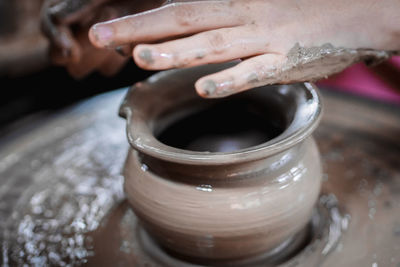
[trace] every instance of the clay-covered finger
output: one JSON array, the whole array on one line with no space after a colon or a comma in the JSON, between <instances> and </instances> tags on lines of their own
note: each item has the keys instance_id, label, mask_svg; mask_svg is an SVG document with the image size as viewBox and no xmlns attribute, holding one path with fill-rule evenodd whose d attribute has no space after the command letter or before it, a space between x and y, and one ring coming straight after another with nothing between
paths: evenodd
<instances>
[{"instance_id":1,"label":"clay-covered finger","mask_svg":"<svg viewBox=\"0 0 400 267\"><path fill-rule=\"evenodd\" d=\"M268 42L258 33L256 29L249 29L249 26L239 26L237 27L225 28L199 33L192 36L159 44L149 45L139 45L135 47L133 55L136 62L141 68L156 70L167 69L177 67L186 67L199 65L209 63L216 63L261 54L267 52L268 48Z\"/></svg>"},{"instance_id":2,"label":"clay-covered finger","mask_svg":"<svg viewBox=\"0 0 400 267\"><path fill-rule=\"evenodd\" d=\"M175 3L145 12L128 16L102 23L95 24L91 29L89 33L90 39L95 46L102 47L112 47L130 43L147 42L151 42L175 36L180 36L217 28L238 26L244 22L242 16L235 14L233 9L229 7L230 1L200 1L202 2Z\"/></svg>"},{"instance_id":3,"label":"clay-covered finger","mask_svg":"<svg viewBox=\"0 0 400 267\"><path fill-rule=\"evenodd\" d=\"M200 96L208 98L216 98L228 96L245 90L264 85L280 82L281 69L286 60L286 56L275 54L264 54L266 55L257 56L246 60L233 67L214 74L203 77L196 82L195 86L197 91Z\"/></svg>"}]
</instances>

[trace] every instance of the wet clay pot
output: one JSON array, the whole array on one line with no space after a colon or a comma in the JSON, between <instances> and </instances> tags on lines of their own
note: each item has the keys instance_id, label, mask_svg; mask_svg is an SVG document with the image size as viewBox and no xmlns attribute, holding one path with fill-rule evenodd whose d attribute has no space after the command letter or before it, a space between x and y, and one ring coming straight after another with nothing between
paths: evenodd
<instances>
[{"instance_id":1,"label":"wet clay pot","mask_svg":"<svg viewBox=\"0 0 400 267\"><path fill-rule=\"evenodd\" d=\"M131 147L124 170L126 195L142 226L152 239L168 251L189 258L216 261L243 259L259 255L277 248L292 238L308 224L312 211L320 191L321 179L321 165L318 150L311 135L320 120L321 114L320 98L314 85L310 83L262 87L222 99L203 99L196 94L193 85L198 78L225 68L227 64L161 72L132 87L121 106L120 113L127 121L127 135Z\"/></svg>"}]
</instances>

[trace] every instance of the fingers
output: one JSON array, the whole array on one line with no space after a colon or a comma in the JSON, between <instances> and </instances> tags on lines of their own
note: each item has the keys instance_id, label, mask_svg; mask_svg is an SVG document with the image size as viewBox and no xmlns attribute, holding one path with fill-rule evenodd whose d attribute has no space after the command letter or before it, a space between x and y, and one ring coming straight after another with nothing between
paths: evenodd
<instances>
[{"instance_id":1,"label":"fingers","mask_svg":"<svg viewBox=\"0 0 400 267\"><path fill-rule=\"evenodd\" d=\"M185 35L218 28L237 26L243 24L242 16L234 14L233 8L229 8L230 1L199 1L201 2L177 3L168 5L149 11L94 25L89 32L90 39L95 46L100 47L112 47L132 43L157 41L168 37Z\"/></svg>"},{"instance_id":2,"label":"fingers","mask_svg":"<svg viewBox=\"0 0 400 267\"><path fill-rule=\"evenodd\" d=\"M80 60L82 52L79 44L72 34L68 27L58 26L55 30L54 34L52 38L53 43L51 43L51 56L54 63L63 65L67 62L77 62Z\"/></svg>"},{"instance_id":3,"label":"fingers","mask_svg":"<svg viewBox=\"0 0 400 267\"><path fill-rule=\"evenodd\" d=\"M63 2L61 1L54 1L46 0L42 7L41 14L41 27L44 34L49 38L51 45L51 52L53 60L56 64L64 64L65 62L72 61L76 62L79 61L81 53L79 44L77 42L74 38L72 33L68 26L64 25L55 25L52 14L50 10L52 5L56 5Z\"/></svg>"},{"instance_id":4,"label":"fingers","mask_svg":"<svg viewBox=\"0 0 400 267\"><path fill-rule=\"evenodd\" d=\"M116 56L121 57L115 52L111 50L98 49L93 47L88 39L87 34L86 35L83 30L82 32L78 33L76 37L81 46L81 56L79 61L70 61L65 63L69 73L75 78L81 78L89 74L105 63L108 57L112 54Z\"/></svg>"},{"instance_id":5,"label":"fingers","mask_svg":"<svg viewBox=\"0 0 400 267\"><path fill-rule=\"evenodd\" d=\"M65 0L46 0L43 5L41 12L41 23L42 29L46 36L49 38L51 46L51 54L53 62L60 65L63 65L80 62L81 53L80 42L77 40L72 32L69 24L78 21L82 25L89 23L96 17L103 20L108 20L117 17L119 13L114 6L110 5L103 8L97 8L102 4L112 0L97 0L87 1ZM85 38L87 39L88 28L84 27L81 31L85 31ZM80 34L79 30L76 34Z\"/></svg>"},{"instance_id":6,"label":"fingers","mask_svg":"<svg viewBox=\"0 0 400 267\"><path fill-rule=\"evenodd\" d=\"M74 63L70 62L65 65L70 75L76 79L82 78L97 70L104 75L111 76L117 73L125 64L129 58L121 56L114 51L110 50L106 51L102 51L98 49L93 49L85 53L80 62Z\"/></svg>"},{"instance_id":7,"label":"fingers","mask_svg":"<svg viewBox=\"0 0 400 267\"><path fill-rule=\"evenodd\" d=\"M154 45L140 45L136 46L133 53L136 63L141 67L145 69L158 70L179 67L186 67L209 63L217 63L264 53L267 52L268 44L262 36L257 34L257 30L248 26L238 26L238 27L218 29L197 34L193 36L163 43Z\"/></svg>"},{"instance_id":8,"label":"fingers","mask_svg":"<svg viewBox=\"0 0 400 267\"><path fill-rule=\"evenodd\" d=\"M111 0L89 0L91 1L85 0L81 1L71 0L62 0L48 6L47 12L52 16L50 17L58 22L56 23L64 24L68 24L73 23L79 20L84 16L91 15L90 13L94 11L95 8Z\"/></svg>"},{"instance_id":9,"label":"fingers","mask_svg":"<svg viewBox=\"0 0 400 267\"><path fill-rule=\"evenodd\" d=\"M110 51L106 52L97 50L93 50L86 53L84 55L79 62L70 62L66 64L67 69L68 71L71 75L72 76L77 79L82 78L86 76L92 72L97 69L97 67L103 64L107 58L109 53L114 51Z\"/></svg>"},{"instance_id":10,"label":"fingers","mask_svg":"<svg viewBox=\"0 0 400 267\"><path fill-rule=\"evenodd\" d=\"M257 56L246 60L233 67L223 71L203 77L196 82L195 86L197 91L200 96L208 98L216 98L228 96L245 90L264 85L272 84L280 82L282 68L286 61L286 57L278 54L264 54L266 55Z\"/></svg>"}]
</instances>

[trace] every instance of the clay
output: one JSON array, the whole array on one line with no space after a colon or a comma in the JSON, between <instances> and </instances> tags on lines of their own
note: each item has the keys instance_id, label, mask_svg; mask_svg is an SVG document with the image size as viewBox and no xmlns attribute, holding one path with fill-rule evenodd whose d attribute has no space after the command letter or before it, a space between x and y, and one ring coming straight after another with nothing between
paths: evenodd
<instances>
[{"instance_id":1,"label":"clay","mask_svg":"<svg viewBox=\"0 0 400 267\"><path fill-rule=\"evenodd\" d=\"M131 54L132 49L131 45L128 45L124 46L117 46L115 49L115 51L119 54L124 57L129 57Z\"/></svg>"},{"instance_id":2,"label":"clay","mask_svg":"<svg viewBox=\"0 0 400 267\"><path fill-rule=\"evenodd\" d=\"M323 45L318 47L302 47L297 42L287 55L287 61L276 74L275 79L281 79L285 83L289 83L297 81L305 81L309 80L314 81L339 72L354 63L361 61L365 61L369 63L378 63L388 59L394 52L369 49L360 49L338 48L329 43Z\"/></svg>"},{"instance_id":3,"label":"clay","mask_svg":"<svg viewBox=\"0 0 400 267\"><path fill-rule=\"evenodd\" d=\"M152 55L152 51L149 49L144 49L140 51L139 56L140 58L148 64L150 64L150 65L154 63L154 60Z\"/></svg>"},{"instance_id":4,"label":"clay","mask_svg":"<svg viewBox=\"0 0 400 267\"><path fill-rule=\"evenodd\" d=\"M216 92L217 87L214 81L210 80L208 80L204 82L204 91L206 95L210 95L214 94L215 90Z\"/></svg>"},{"instance_id":5,"label":"clay","mask_svg":"<svg viewBox=\"0 0 400 267\"><path fill-rule=\"evenodd\" d=\"M0 236L1 244L0 265L20 266L26 265L55 266L69 265L98 266L152 266L156 267L195 266L170 254L154 243L141 238L143 231L131 209L126 203L122 190L123 178L120 173L125 160L128 147L124 130L125 121L116 118L115 112L127 91L123 89L95 97L55 114L44 114L24 120L0 140L0 219ZM317 207L321 204L327 208L314 210L317 216L313 222L325 221L325 214L329 215L328 223L309 240L294 254L284 256L288 249L284 247L277 251L282 260L277 263L262 259L256 264L245 264L233 266L258 266L301 267L318 266L325 267L348 266L397 266L400 262L398 229L400 209L400 166L398 134L400 130L400 109L396 106L366 100L330 90L322 90L325 112L320 125L313 134L321 152L324 169L322 192Z\"/></svg>"},{"instance_id":6,"label":"clay","mask_svg":"<svg viewBox=\"0 0 400 267\"><path fill-rule=\"evenodd\" d=\"M202 90L206 91L208 84L214 83L216 88L212 94L206 94L207 97L224 97L242 91L243 87L250 88L266 85L277 84L285 84L308 81L316 81L341 71L354 63L362 61L369 65L377 64L387 59L398 52L392 51L387 51L368 49L352 49L339 47L335 47L329 43L324 44L320 46L310 47L303 47L297 42L290 50L286 56L285 61L272 66L266 65L247 74L247 83L240 87L235 80L238 77L232 77L232 81L228 82L218 83L212 80L207 80L207 83L202 83Z\"/></svg>"},{"instance_id":7,"label":"clay","mask_svg":"<svg viewBox=\"0 0 400 267\"><path fill-rule=\"evenodd\" d=\"M121 107L121 115L127 119L127 135L132 149L129 153L124 170L125 190L129 202L149 236L163 247L195 262L226 261L244 259L268 252L290 240L308 224L319 193L322 175L318 150L311 136L320 119L321 107L317 91L310 83L287 86L283 91L281 87L260 88L223 100L203 100L190 87L196 79L210 73L226 68L230 65L207 66L164 72L132 87ZM230 140L237 134L233 132L221 133L221 139L211 137L205 132L204 137L195 135L204 127L218 129L218 121L223 124L223 118L232 115L238 127L260 113L266 125L273 123L282 128L272 136L259 139L240 131L238 139L243 144L228 150L218 149L221 140ZM234 108L253 115L241 117L233 112L223 113L231 109L224 105L238 101ZM198 114L212 109L217 119L215 123L211 120L200 120ZM181 131L173 131L179 143L168 143L170 139L162 137L172 126ZM201 124L194 132L179 122L186 120ZM187 138L200 141L193 147L185 142ZM209 146L215 143L217 150ZM255 109L260 105L265 109Z\"/></svg>"},{"instance_id":8,"label":"clay","mask_svg":"<svg viewBox=\"0 0 400 267\"><path fill-rule=\"evenodd\" d=\"M206 52L204 51L199 51L198 53L197 51L196 58L197 59L202 59L206 56Z\"/></svg>"}]
</instances>

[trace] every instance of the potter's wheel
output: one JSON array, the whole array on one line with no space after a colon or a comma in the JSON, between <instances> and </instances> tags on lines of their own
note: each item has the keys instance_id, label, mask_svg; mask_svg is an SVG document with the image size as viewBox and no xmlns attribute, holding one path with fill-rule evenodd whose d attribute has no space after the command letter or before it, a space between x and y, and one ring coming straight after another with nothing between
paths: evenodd
<instances>
[{"instance_id":1,"label":"potter's wheel","mask_svg":"<svg viewBox=\"0 0 400 267\"><path fill-rule=\"evenodd\" d=\"M137 224L135 217L124 200L121 171L128 148L124 128L126 123L115 115L126 90L122 90L99 96L53 115L39 115L19 124L16 130L9 136L0 141L0 238L1 244L0 265L27 264L36 266L77 264L121 266L128 265L160 266L164 255L149 243ZM328 241L329 253L318 249L318 240L313 241L316 245L309 250L300 252L293 264L304 265L303 258L322 257L324 266L400 266L400 108L386 106L336 93L324 92L325 116L315 134L323 158L325 174L322 203L339 202L340 214L332 212L331 217L340 216L340 225L332 224L325 235L340 235L320 237Z\"/></svg>"}]
</instances>

